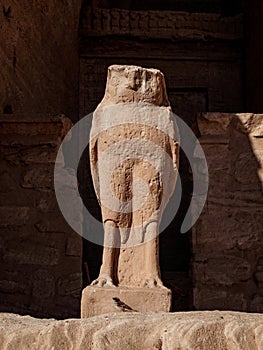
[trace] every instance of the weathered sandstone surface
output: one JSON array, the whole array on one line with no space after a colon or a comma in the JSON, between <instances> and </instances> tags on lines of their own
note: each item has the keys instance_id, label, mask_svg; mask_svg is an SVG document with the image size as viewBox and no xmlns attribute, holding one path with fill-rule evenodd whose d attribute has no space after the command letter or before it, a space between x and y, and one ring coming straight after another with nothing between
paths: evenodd
<instances>
[{"instance_id":1,"label":"weathered sandstone surface","mask_svg":"<svg viewBox=\"0 0 263 350\"><path fill-rule=\"evenodd\" d=\"M263 349L263 314L251 314L227 311L202 311L204 312L170 313L146 314L134 313L113 313L85 319L71 319L59 321L52 319L36 319L31 317L5 313L0 316L0 349L19 349L56 350L61 349L65 350L70 349L78 350L83 349L127 349L198 350L258 350Z\"/></svg>"},{"instance_id":2,"label":"weathered sandstone surface","mask_svg":"<svg viewBox=\"0 0 263 350\"><path fill-rule=\"evenodd\" d=\"M104 98L98 106L93 115L90 142L90 160L91 170L95 191L102 210L102 218L104 229L104 248L99 277L91 284L99 288L116 286L133 287L137 289L122 289L125 299L138 311L147 312L151 311L162 312L169 311L171 304L171 292L162 285L159 263L159 227L164 209L174 191L178 170L179 147L178 140L178 129L171 110L167 95L164 77L160 70L124 65L113 65L108 68L108 75ZM113 311L107 307L111 304L113 295L117 296L121 292L115 288L101 291L88 286L84 291L82 299L82 317L93 316ZM150 290L159 287L157 292ZM139 291L138 287L147 289Z\"/></svg>"},{"instance_id":3,"label":"weathered sandstone surface","mask_svg":"<svg viewBox=\"0 0 263 350\"><path fill-rule=\"evenodd\" d=\"M256 312L263 312L263 233L262 211L263 203L263 114L241 113L205 113L198 116L197 120L200 133L199 141L204 151L209 171L209 188L205 207L192 232L193 252L194 305L196 309L219 309ZM197 153L195 156L197 171L202 173L203 165ZM198 194L202 197L202 191Z\"/></svg>"},{"instance_id":4,"label":"weathered sandstone surface","mask_svg":"<svg viewBox=\"0 0 263 350\"><path fill-rule=\"evenodd\" d=\"M2 0L1 5L0 25L1 47L0 63L1 67L0 76L0 113L16 114L27 113L41 113L47 115L65 113L71 118L76 119L78 100L78 27L81 1L65 1L59 2L50 0L44 1L14 1Z\"/></svg>"}]
</instances>

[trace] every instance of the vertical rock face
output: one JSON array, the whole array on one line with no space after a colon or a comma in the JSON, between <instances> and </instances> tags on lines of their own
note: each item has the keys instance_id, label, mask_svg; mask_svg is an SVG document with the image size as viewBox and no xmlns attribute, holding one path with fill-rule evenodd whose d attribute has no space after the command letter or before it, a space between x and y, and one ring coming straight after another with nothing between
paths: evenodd
<instances>
[{"instance_id":1,"label":"vertical rock face","mask_svg":"<svg viewBox=\"0 0 263 350\"><path fill-rule=\"evenodd\" d=\"M205 209L199 219L193 230L193 250L194 306L198 309L230 309L257 312L263 312L262 274L263 240L262 236L263 228L262 214L263 196L262 190L263 180L263 114L244 114L206 113L198 116L198 124L201 136L200 141L206 156L209 170L209 190ZM197 159L198 171L202 172L202 161Z\"/></svg>"},{"instance_id":2,"label":"vertical rock face","mask_svg":"<svg viewBox=\"0 0 263 350\"><path fill-rule=\"evenodd\" d=\"M177 175L178 163L178 156L177 129L168 101L163 74L155 69L149 69L133 66L115 66L109 67L105 96L94 113L91 133L90 152L92 176L97 196L101 206L105 235L103 259L99 278L92 283L99 286L108 285L114 285L134 287L163 287L160 277L158 243L159 225L163 211L174 189Z\"/></svg>"},{"instance_id":3,"label":"vertical rock face","mask_svg":"<svg viewBox=\"0 0 263 350\"><path fill-rule=\"evenodd\" d=\"M2 0L1 5L0 17L1 29L0 36L1 44L0 67L0 113L16 114L27 113L57 114L64 113L72 119L76 119L78 102L78 28L81 0L59 2L51 0L14 2L14 1Z\"/></svg>"},{"instance_id":4,"label":"vertical rock face","mask_svg":"<svg viewBox=\"0 0 263 350\"><path fill-rule=\"evenodd\" d=\"M65 221L58 207L54 187L54 166L56 159L56 155L62 140L72 126L70 120L63 116L45 116L32 114L30 115L5 115L0 117L0 142L1 164L0 189L0 227L1 231L0 248L1 262L0 295L1 311L5 310L38 316L63 318L68 317L77 317L79 313L79 298L82 284L81 267L82 238L72 230ZM64 191L64 182L61 178L61 191ZM77 219L81 222L81 214Z\"/></svg>"}]
</instances>

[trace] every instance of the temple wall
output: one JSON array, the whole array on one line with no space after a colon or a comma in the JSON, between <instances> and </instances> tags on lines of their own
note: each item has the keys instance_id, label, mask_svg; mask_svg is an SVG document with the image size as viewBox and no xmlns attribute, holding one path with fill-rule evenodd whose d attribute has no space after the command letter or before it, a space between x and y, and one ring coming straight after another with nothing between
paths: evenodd
<instances>
[{"instance_id":1,"label":"temple wall","mask_svg":"<svg viewBox=\"0 0 263 350\"><path fill-rule=\"evenodd\" d=\"M57 205L54 189L53 173L57 150L62 140L72 125L69 119L62 116L46 116L33 114L29 115L5 115L0 117L0 125L1 183L0 190L1 268L0 289L1 311L18 312L43 317L77 317L79 313L79 302L82 283L82 241L80 236L71 229L65 221Z\"/></svg>"},{"instance_id":2,"label":"temple wall","mask_svg":"<svg viewBox=\"0 0 263 350\"><path fill-rule=\"evenodd\" d=\"M258 312L263 312L263 227L262 214L263 196L262 192L263 184L263 114L238 114L209 113L199 115L198 124L201 135L199 140L204 150L209 170L209 189L206 204L203 212L193 230L192 240L193 298L193 303L196 309L227 309ZM200 159L199 171L202 171L202 163Z\"/></svg>"},{"instance_id":3,"label":"temple wall","mask_svg":"<svg viewBox=\"0 0 263 350\"><path fill-rule=\"evenodd\" d=\"M79 16L81 0L74 1L70 0L60 2L51 0L21 1L14 2L9 0L2 0L1 4L0 21L1 50L0 61L0 113L32 113L53 114L64 113L75 121L78 114L78 72L79 68L78 59L78 32Z\"/></svg>"},{"instance_id":4,"label":"temple wall","mask_svg":"<svg viewBox=\"0 0 263 350\"><path fill-rule=\"evenodd\" d=\"M211 308L262 311L262 219L260 214L262 210L261 175L258 171L262 157L262 135L252 134L262 115L251 115L249 127L242 128L244 119L228 114L216 114L214 122L210 114L204 114L196 120L196 113L218 111L228 113L248 111L262 113L262 76L260 47L262 43L260 30L262 6L261 1L248 2L244 22L242 16L222 16L218 13L176 14L171 11L141 11L138 0L136 10L112 9L110 0L100 1L109 5L102 9L95 8L98 1L93 1L93 12L84 6L80 15L81 1L28 0L17 2L3 0L1 4L0 23L0 109L1 187L0 191L1 237L0 257L1 265L0 288L1 310L20 313L29 313L35 316L74 317L79 315L80 288L88 282L88 276L82 273L82 244L80 236L72 232L64 220L56 204L53 186L53 172L55 153L70 123L54 116L63 113L73 122L93 111L102 97L105 87L107 68L110 64L136 64L160 69L165 75L169 97L174 111L184 119L199 136L208 161L209 171L209 191L207 204L203 213L193 230L183 237L173 233L178 232L191 194L191 173L186 159L181 156L181 170L185 192L182 210L168 230L160 236L161 269L164 282L173 292L173 310L182 310ZM86 166L79 169L85 181L80 187L83 192L83 198L92 213L99 218L100 212ZM101 257L101 247L84 243L84 250L92 279L97 276ZM215 8L219 10L219 1L214 0Z\"/></svg>"}]
</instances>

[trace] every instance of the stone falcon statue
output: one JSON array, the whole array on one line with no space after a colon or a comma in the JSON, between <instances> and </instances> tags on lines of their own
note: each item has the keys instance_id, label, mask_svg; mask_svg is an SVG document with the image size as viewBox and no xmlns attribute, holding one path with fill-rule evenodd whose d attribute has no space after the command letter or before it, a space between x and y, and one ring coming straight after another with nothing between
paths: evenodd
<instances>
[{"instance_id":1,"label":"stone falcon statue","mask_svg":"<svg viewBox=\"0 0 263 350\"><path fill-rule=\"evenodd\" d=\"M147 69L135 66L122 66L114 65L109 67L105 95L103 99L94 112L90 140L90 162L93 181L97 197L101 207L104 229L104 244L103 259L99 277L91 284L99 286L115 286L119 285L143 287L163 286L160 277L158 243L159 226L163 211L174 190L178 171L178 157L179 151L177 127L175 123L167 96L164 77L160 71L155 69Z\"/></svg>"}]
</instances>

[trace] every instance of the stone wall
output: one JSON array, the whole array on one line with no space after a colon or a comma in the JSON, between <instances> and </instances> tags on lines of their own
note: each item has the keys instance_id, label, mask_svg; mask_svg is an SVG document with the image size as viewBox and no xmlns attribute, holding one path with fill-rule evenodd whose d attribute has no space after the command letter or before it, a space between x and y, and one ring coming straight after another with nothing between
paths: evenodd
<instances>
[{"instance_id":1,"label":"stone wall","mask_svg":"<svg viewBox=\"0 0 263 350\"><path fill-rule=\"evenodd\" d=\"M70 0L63 1L43 0L32 1L28 0L20 1L2 0L0 12L0 36L1 44L0 67L0 113L46 113L53 114L64 113L74 120L78 114L78 28L81 0L74 1Z\"/></svg>"},{"instance_id":2,"label":"stone wall","mask_svg":"<svg viewBox=\"0 0 263 350\"><path fill-rule=\"evenodd\" d=\"M54 164L57 151L61 141L71 126L70 120L62 116L33 115L5 115L0 117L0 155L1 174L0 195L1 267L0 289L1 311L5 310L45 317L75 317L79 315L79 304L82 281L81 267L82 259L82 244L81 237L68 226L58 208L54 191L53 178Z\"/></svg>"},{"instance_id":3,"label":"stone wall","mask_svg":"<svg viewBox=\"0 0 263 350\"><path fill-rule=\"evenodd\" d=\"M67 120L49 116L64 113L72 120L76 120L78 116L78 73L79 69L78 46L78 29L81 0L52 1L54 0L19 1L3 0L0 7L0 108L1 122L0 140L1 154L1 186L0 190L1 240L1 266L0 289L1 309L40 316L67 317L78 315L80 290L82 282L81 274L82 248L81 238L67 226L57 206L53 188L53 169L56 150L69 124Z\"/></svg>"},{"instance_id":4,"label":"stone wall","mask_svg":"<svg viewBox=\"0 0 263 350\"><path fill-rule=\"evenodd\" d=\"M66 226L56 205L52 185L54 150L58 146L63 127L60 122L47 116L63 112L74 121L93 110L101 99L104 89L107 66L113 63L143 65L162 69L166 76L170 99L176 112L192 124L195 111L219 110L224 112L244 110L244 92L246 87L249 109L259 111L262 107L260 69L260 13L263 4L258 0L248 2L247 11L251 14L247 19L247 84L244 88L244 71L242 35L242 20L240 16L226 19L216 14L180 15L165 11L161 14L150 11L137 12L146 22L140 21L143 27L141 32L133 12L121 10L95 10L86 14L83 7L80 46L81 63L79 76L78 30L81 0L57 2L52 0L20 1L3 0L1 4L0 23L1 52L0 57L0 113L14 114L11 119L7 114L1 119L4 127L1 136L1 231L2 235L1 258L1 307L5 310L36 315L61 317L78 315L79 302L77 298L81 284L81 245L80 238ZM211 207L210 197L204 216L196 227L193 243L194 248L195 308L218 307L257 310L262 299L262 262L259 251L260 218L256 208L261 206L259 199L251 198L257 193L248 186L259 182L255 172L249 171L249 182L244 184L242 179L225 182L218 178L218 171L211 166L210 192L217 188L224 189L228 201L227 214L231 215L225 223L226 229L220 227L224 221L219 221L219 234L212 228L221 211L225 213L225 206L216 199ZM174 300L176 310L189 307L189 296L191 292L191 282L188 276L188 259L190 254L187 240L170 238L164 233L161 248L162 272L167 285L177 291ZM221 144L215 133L214 124L209 122L211 144L204 143L205 151L211 152L209 162L224 168L226 163L232 173L245 171L246 157L240 156L235 170L235 161L227 156L237 155L238 149L227 148L227 143ZM232 282L226 282L217 270L237 264L243 267L245 277L241 281L240 272L234 272ZM102 247L91 245L87 251L90 260L97 260L91 268L96 277ZM89 197L89 205L99 218L100 212L93 198ZM238 245L234 245L232 235L237 235L240 229L241 234ZM171 226L172 232L177 231L180 225L176 223ZM229 234L229 240L223 239L220 232ZM233 183L241 185L232 194ZM217 149L224 149L221 160ZM227 265L221 254L229 256ZM244 202L249 210L244 215ZM212 258L212 245L217 249ZM99 27L99 31L93 29L96 22ZM77 94L80 80L80 100ZM46 113L40 118L36 113ZM226 298L228 292L234 297ZM176 23L180 23L181 29L176 27ZM251 139L261 142L259 137ZM210 259L219 255L216 261ZM205 253L210 260L206 262ZM222 241L222 247L217 243Z\"/></svg>"},{"instance_id":5,"label":"stone wall","mask_svg":"<svg viewBox=\"0 0 263 350\"><path fill-rule=\"evenodd\" d=\"M114 35L129 36L144 38L183 40L195 39L204 40L218 39L225 40L235 40L242 39L242 22L240 16L236 18L228 17L224 17L219 14L196 13L167 11L131 11L113 8L114 9L95 9L87 8L85 15L85 19L82 23L81 32L81 36L86 34L96 37Z\"/></svg>"},{"instance_id":6,"label":"stone wall","mask_svg":"<svg viewBox=\"0 0 263 350\"><path fill-rule=\"evenodd\" d=\"M228 112L233 111L242 111L244 107L243 86L244 82L243 67L243 16L223 17L218 14L193 13L168 11L159 12L155 11L131 11L115 9L87 9L83 11L80 23L80 117L92 112L103 97L107 72L107 67L113 64L139 65L139 66L159 69L164 73L170 100L173 106L174 112L192 122L195 112L216 111Z\"/></svg>"},{"instance_id":7,"label":"stone wall","mask_svg":"<svg viewBox=\"0 0 263 350\"><path fill-rule=\"evenodd\" d=\"M263 176L263 115L206 113L198 116L198 124L201 135L200 141L205 153L209 170L209 190L205 208L198 222L194 228L192 246L193 252L192 261L193 267L194 299L193 304L196 309L221 309L244 310L255 312L263 312L263 227L262 214L263 196L262 192ZM202 171L202 162L199 162L199 171Z\"/></svg>"}]
</instances>

